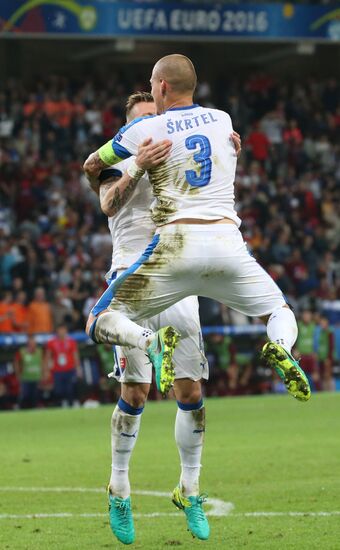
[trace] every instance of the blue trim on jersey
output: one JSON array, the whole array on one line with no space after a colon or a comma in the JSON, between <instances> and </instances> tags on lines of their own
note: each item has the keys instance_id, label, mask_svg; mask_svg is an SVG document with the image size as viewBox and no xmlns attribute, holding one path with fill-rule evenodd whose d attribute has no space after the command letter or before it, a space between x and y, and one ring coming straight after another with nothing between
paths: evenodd
<instances>
[{"instance_id":1,"label":"blue trim on jersey","mask_svg":"<svg viewBox=\"0 0 340 550\"><path fill-rule=\"evenodd\" d=\"M189 106L175 107L167 109L167 111L165 112L172 111L187 110L199 107L201 106L198 104L193 104Z\"/></svg>"},{"instance_id":2,"label":"blue trim on jersey","mask_svg":"<svg viewBox=\"0 0 340 550\"><path fill-rule=\"evenodd\" d=\"M137 118L122 127L119 131L114 137L112 141L112 148L114 152L120 159L124 159L128 158L133 155L123 146L119 144L122 138L124 133L135 124L149 118L152 118L158 115L149 115Z\"/></svg>"},{"instance_id":3,"label":"blue trim on jersey","mask_svg":"<svg viewBox=\"0 0 340 550\"><path fill-rule=\"evenodd\" d=\"M201 409L203 406L203 399L200 399L200 401L196 403L188 403L186 404L179 401L177 401L178 408L184 411L188 411Z\"/></svg>"},{"instance_id":4,"label":"blue trim on jersey","mask_svg":"<svg viewBox=\"0 0 340 550\"><path fill-rule=\"evenodd\" d=\"M121 377L122 375L122 370L121 370L117 354L116 347L115 345L112 345L112 349L114 357L114 363L115 369L114 373L115 377Z\"/></svg>"},{"instance_id":5,"label":"blue trim on jersey","mask_svg":"<svg viewBox=\"0 0 340 550\"><path fill-rule=\"evenodd\" d=\"M112 294L111 287L112 283L116 278L118 273L114 272L113 272L107 284L108 284L108 288L105 290L91 310L91 313L95 316L99 316L97 315L106 309L107 309L112 299ZM91 335L92 339L93 339L92 333ZM92 326L91 329L92 331Z\"/></svg>"},{"instance_id":6,"label":"blue trim on jersey","mask_svg":"<svg viewBox=\"0 0 340 550\"><path fill-rule=\"evenodd\" d=\"M112 148L116 156L123 160L128 158L132 156L132 153L131 153L124 147L118 143L113 140L112 143Z\"/></svg>"},{"instance_id":7,"label":"blue trim on jersey","mask_svg":"<svg viewBox=\"0 0 340 550\"><path fill-rule=\"evenodd\" d=\"M101 171L98 178L99 182L101 183L107 179L111 177L122 177L123 174L121 170L114 168L106 168Z\"/></svg>"},{"instance_id":8,"label":"blue trim on jersey","mask_svg":"<svg viewBox=\"0 0 340 550\"><path fill-rule=\"evenodd\" d=\"M156 117L158 115L147 115L145 116L136 118L127 124L122 127L113 139L115 139L118 135L123 133L127 130L134 125L139 122L147 119Z\"/></svg>"},{"instance_id":9,"label":"blue trim on jersey","mask_svg":"<svg viewBox=\"0 0 340 550\"><path fill-rule=\"evenodd\" d=\"M124 412L131 415L137 416L143 413L144 407L137 408L133 407L128 403L125 401L120 397L119 402L118 400L117 406Z\"/></svg>"},{"instance_id":10,"label":"blue trim on jersey","mask_svg":"<svg viewBox=\"0 0 340 550\"><path fill-rule=\"evenodd\" d=\"M159 241L160 235L156 234L153 239L141 256L139 257L137 261L128 268L117 278L116 272L113 273L108 283L109 286L99 299L92 309L91 313L96 316L104 310L108 308L117 290L126 279L130 275L134 273L142 264L146 262L151 255L154 249L157 245Z\"/></svg>"},{"instance_id":11,"label":"blue trim on jersey","mask_svg":"<svg viewBox=\"0 0 340 550\"><path fill-rule=\"evenodd\" d=\"M149 115L142 117L138 117L127 124L121 127L119 131L117 133L113 138L113 142L117 142L121 141L122 137L122 133L123 134L130 128L137 123L147 119L154 117L158 115Z\"/></svg>"},{"instance_id":12,"label":"blue trim on jersey","mask_svg":"<svg viewBox=\"0 0 340 550\"><path fill-rule=\"evenodd\" d=\"M115 296L116 292L129 276L135 272L139 267L147 261L152 254L160 239L160 235L156 234L153 239L144 252L134 264L133 264L127 269L115 280L111 283L109 288L111 291L112 298Z\"/></svg>"}]
</instances>

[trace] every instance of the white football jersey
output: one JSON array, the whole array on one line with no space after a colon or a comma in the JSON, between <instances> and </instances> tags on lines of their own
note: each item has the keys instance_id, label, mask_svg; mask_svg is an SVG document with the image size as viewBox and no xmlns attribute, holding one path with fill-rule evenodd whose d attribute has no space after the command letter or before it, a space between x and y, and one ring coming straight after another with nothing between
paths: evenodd
<instances>
[{"instance_id":1,"label":"white football jersey","mask_svg":"<svg viewBox=\"0 0 340 550\"><path fill-rule=\"evenodd\" d=\"M234 183L237 158L234 146L229 137L233 130L230 115L220 110L195 105L170 109L163 114L136 119L121 129L112 142L112 148L117 158L124 159L137 154L138 147L144 139L152 137L154 142L166 139L173 141L169 158L159 166L149 171L149 177L155 199L152 205L152 220L158 226L183 218L190 218L210 220L217 220L226 217L232 219L239 226L241 222L234 208Z\"/></svg>"},{"instance_id":2,"label":"white football jersey","mask_svg":"<svg viewBox=\"0 0 340 550\"><path fill-rule=\"evenodd\" d=\"M108 224L112 238L113 249L112 250L112 261L110 270L105 277L108 278L116 271L127 268L135 262L151 242L156 229L151 219L150 206L153 199L152 190L146 173L139 181L137 186L130 198L118 213L114 216L108 218ZM123 176L133 159L128 159L115 165L115 169L120 170Z\"/></svg>"}]
</instances>

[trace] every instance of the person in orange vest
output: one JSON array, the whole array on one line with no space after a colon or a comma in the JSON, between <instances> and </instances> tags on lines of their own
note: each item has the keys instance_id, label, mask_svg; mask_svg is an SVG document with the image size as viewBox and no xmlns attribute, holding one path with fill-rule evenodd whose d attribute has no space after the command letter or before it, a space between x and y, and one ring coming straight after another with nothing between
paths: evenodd
<instances>
[{"instance_id":1,"label":"person in orange vest","mask_svg":"<svg viewBox=\"0 0 340 550\"><path fill-rule=\"evenodd\" d=\"M13 317L12 321L15 332L20 333L26 333L28 328L28 308L26 304L27 295L25 291L21 290L18 293L13 303Z\"/></svg>"},{"instance_id":2,"label":"person in orange vest","mask_svg":"<svg viewBox=\"0 0 340 550\"><path fill-rule=\"evenodd\" d=\"M0 301L0 333L10 333L14 331L13 322L13 312L12 291L5 291L1 300Z\"/></svg>"},{"instance_id":3,"label":"person in orange vest","mask_svg":"<svg viewBox=\"0 0 340 550\"><path fill-rule=\"evenodd\" d=\"M53 325L52 314L50 304L46 300L45 295L45 291L43 287L37 287L34 292L34 297L32 301L28 307L28 331L30 334L43 333L49 333L53 332Z\"/></svg>"}]
</instances>

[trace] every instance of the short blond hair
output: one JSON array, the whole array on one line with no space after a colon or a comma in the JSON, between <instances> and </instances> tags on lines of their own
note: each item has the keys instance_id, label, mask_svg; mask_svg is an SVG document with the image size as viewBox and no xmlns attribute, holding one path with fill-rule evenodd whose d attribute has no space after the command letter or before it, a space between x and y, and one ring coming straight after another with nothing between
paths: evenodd
<instances>
[{"instance_id":1,"label":"short blond hair","mask_svg":"<svg viewBox=\"0 0 340 550\"><path fill-rule=\"evenodd\" d=\"M149 103L154 102L154 100L150 92L139 91L130 95L127 100L126 105L126 115L128 116L135 105L140 103L143 102Z\"/></svg>"}]
</instances>

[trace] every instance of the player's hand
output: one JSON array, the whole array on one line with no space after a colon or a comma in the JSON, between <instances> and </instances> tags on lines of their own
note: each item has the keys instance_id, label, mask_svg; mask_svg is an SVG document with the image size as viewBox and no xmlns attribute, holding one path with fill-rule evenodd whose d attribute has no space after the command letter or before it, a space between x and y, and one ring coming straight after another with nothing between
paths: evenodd
<instances>
[{"instance_id":1,"label":"player's hand","mask_svg":"<svg viewBox=\"0 0 340 550\"><path fill-rule=\"evenodd\" d=\"M139 147L135 162L140 169L148 170L157 166L163 162L168 158L173 143L169 140L164 140L159 142L153 143L152 138L148 138L143 141Z\"/></svg>"},{"instance_id":2,"label":"player's hand","mask_svg":"<svg viewBox=\"0 0 340 550\"><path fill-rule=\"evenodd\" d=\"M233 132L230 136L230 140L232 141L235 148L236 154L237 157L239 158L242 149L241 144L241 137L237 132L233 131Z\"/></svg>"}]
</instances>

